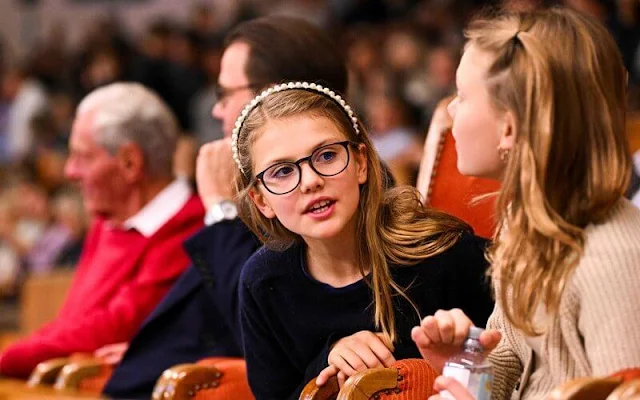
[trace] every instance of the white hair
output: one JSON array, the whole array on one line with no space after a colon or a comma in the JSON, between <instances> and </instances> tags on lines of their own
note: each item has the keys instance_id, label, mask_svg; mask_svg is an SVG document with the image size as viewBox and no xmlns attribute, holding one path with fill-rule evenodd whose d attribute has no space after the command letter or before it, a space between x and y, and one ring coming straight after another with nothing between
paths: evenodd
<instances>
[{"instance_id":1,"label":"white hair","mask_svg":"<svg viewBox=\"0 0 640 400\"><path fill-rule=\"evenodd\" d=\"M173 157L175 152L178 136L178 127L175 116L159 96L149 89L137 83L120 82L111 84L94 90L83 99L77 108L76 117L91 112L92 116L93 131L96 142L114 155L122 144L133 142L138 145L143 151L145 158L146 173L152 176L166 177L173 175Z\"/></svg>"}]
</instances>

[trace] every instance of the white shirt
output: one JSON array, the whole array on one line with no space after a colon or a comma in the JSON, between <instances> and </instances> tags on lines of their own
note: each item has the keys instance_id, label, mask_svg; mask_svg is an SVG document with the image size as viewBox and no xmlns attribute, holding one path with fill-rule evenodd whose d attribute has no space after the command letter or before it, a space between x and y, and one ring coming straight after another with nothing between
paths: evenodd
<instances>
[{"instance_id":1,"label":"white shirt","mask_svg":"<svg viewBox=\"0 0 640 400\"><path fill-rule=\"evenodd\" d=\"M186 180L182 179L176 179L166 187L139 211L134 215L125 221L123 225L126 229L135 229L147 238L154 234L183 208L191 196L192 191Z\"/></svg>"}]
</instances>

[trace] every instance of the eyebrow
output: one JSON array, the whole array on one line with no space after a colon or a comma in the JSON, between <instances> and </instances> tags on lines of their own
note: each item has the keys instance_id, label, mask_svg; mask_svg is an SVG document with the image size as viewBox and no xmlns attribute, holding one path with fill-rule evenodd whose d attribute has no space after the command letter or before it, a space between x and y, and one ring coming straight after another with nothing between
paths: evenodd
<instances>
[{"instance_id":1,"label":"eyebrow","mask_svg":"<svg viewBox=\"0 0 640 400\"><path fill-rule=\"evenodd\" d=\"M324 140L315 145L312 150L308 153L308 155L312 154L314 151L323 146L328 144L333 143L337 140L339 141L339 139L337 138L328 138ZM300 158L295 159L287 158L278 158L280 159L270 160L267 164L266 162L267 167L265 168L267 168L276 164L287 162L293 162L298 161L296 160Z\"/></svg>"}]
</instances>

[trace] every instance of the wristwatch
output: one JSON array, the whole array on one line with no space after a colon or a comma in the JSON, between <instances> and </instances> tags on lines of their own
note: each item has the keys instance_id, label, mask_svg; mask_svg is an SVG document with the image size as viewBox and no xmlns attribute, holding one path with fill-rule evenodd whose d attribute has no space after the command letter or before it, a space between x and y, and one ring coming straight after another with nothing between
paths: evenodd
<instances>
[{"instance_id":1,"label":"wristwatch","mask_svg":"<svg viewBox=\"0 0 640 400\"><path fill-rule=\"evenodd\" d=\"M238 217L238 213L237 208L233 202L228 200L224 200L219 202L212 204L207 211L205 215L204 221L205 225L209 226L217 223L224 220L232 220Z\"/></svg>"}]
</instances>

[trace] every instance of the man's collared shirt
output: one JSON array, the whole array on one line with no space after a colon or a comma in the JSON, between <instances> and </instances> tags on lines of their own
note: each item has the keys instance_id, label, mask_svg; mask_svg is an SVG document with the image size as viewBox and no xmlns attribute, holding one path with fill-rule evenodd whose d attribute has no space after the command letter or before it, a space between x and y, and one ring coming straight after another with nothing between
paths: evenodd
<instances>
[{"instance_id":1,"label":"man's collared shirt","mask_svg":"<svg viewBox=\"0 0 640 400\"><path fill-rule=\"evenodd\" d=\"M183 179L176 179L166 187L137 213L125 221L123 225L125 229L135 229L144 236L148 238L154 234L183 208L191 196L192 191L187 181Z\"/></svg>"}]
</instances>

